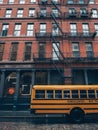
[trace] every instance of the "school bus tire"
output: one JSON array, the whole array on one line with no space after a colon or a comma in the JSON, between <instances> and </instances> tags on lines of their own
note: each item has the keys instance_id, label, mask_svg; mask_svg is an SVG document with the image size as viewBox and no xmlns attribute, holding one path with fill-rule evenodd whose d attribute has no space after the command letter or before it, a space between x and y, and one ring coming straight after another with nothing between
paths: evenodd
<instances>
[{"instance_id":1,"label":"school bus tire","mask_svg":"<svg viewBox=\"0 0 98 130\"><path fill-rule=\"evenodd\" d=\"M75 123L82 123L84 120L85 113L84 112L81 108L75 108L71 110L70 115L71 121Z\"/></svg>"}]
</instances>

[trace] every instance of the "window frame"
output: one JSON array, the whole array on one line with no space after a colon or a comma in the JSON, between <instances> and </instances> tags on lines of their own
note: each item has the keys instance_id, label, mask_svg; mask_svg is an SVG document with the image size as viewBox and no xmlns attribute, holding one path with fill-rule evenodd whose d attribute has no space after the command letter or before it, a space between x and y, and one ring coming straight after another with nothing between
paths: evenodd
<instances>
[{"instance_id":1,"label":"window frame","mask_svg":"<svg viewBox=\"0 0 98 130\"><path fill-rule=\"evenodd\" d=\"M17 12L17 18L22 18L23 16L23 11L25 10L21 9L18 9Z\"/></svg>"},{"instance_id":2,"label":"window frame","mask_svg":"<svg viewBox=\"0 0 98 130\"><path fill-rule=\"evenodd\" d=\"M58 47L57 47L58 45L60 48L60 43L59 42L55 43L53 41L52 46L52 59L55 60L59 60L60 55L60 51L59 51ZM56 45L57 43L57 46L56 46ZM55 48L55 49L54 50L54 48Z\"/></svg>"},{"instance_id":3,"label":"window frame","mask_svg":"<svg viewBox=\"0 0 98 130\"><path fill-rule=\"evenodd\" d=\"M73 57L76 58L80 57L80 50L79 43L77 41L76 43L72 43L72 49Z\"/></svg>"},{"instance_id":4,"label":"window frame","mask_svg":"<svg viewBox=\"0 0 98 130\"><path fill-rule=\"evenodd\" d=\"M96 33L97 33L96 36L98 36L98 23L95 23L94 25Z\"/></svg>"},{"instance_id":5,"label":"window frame","mask_svg":"<svg viewBox=\"0 0 98 130\"><path fill-rule=\"evenodd\" d=\"M71 36L76 36L77 34L77 24L75 23L70 23L70 30Z\"/></svg>"},{"instance_id":6,"label":"window frame","mask_svg":"<svg viewBox=\"0 0 98 130\"><path fill-rule=\"evenodd\" d=\"M90 32L89 25L88 23L82 23L83 35L85 36L89 36Z\"/></svg>"},{"instance_id":7,"label":"window frame","mask_svg":"<svg viewBox=\"0 0 98 130\"><path fill-rule=\"evenodd\" d=\"M25 0L19 0L19 4L25 4Z\"/></svg>"},{"instance_id":8,"label":"window frame","mask_svg":"<svg viewBox=\"0 0 98 130\"><path fill-rule=\"evenodd\" d=\"M14 32L14 36L20 36L21 34L21 25L22 27L21 23L16 23L15 25Z\"/></svg>"},{"instance_id":9,"label":"window frame","mask_svg":"<svg viewBox=\"0 0 98 130\"><path fill-rule=\"evenodd\" d=\"M6 9L5 18L11 18L12 10L13 9Z\"/></svg>"},{"instance_id":10,"label":"window frame","mask_svg":"<svg viewBox=\"0 0 98 130\"><path fill-rule=\"evenodd\" d=\"M10 4L14 4L14 0L9 0L8 3Z\"/></svg>"},{"instance_id":11,"label":"window frame","mask_svg":"<svg viewBox=\"0 0 98 130\"><path fill-rule=\"evenodd\" d=\"M93 49L91 41L90 43L86 43L86 49L87 57L93 57Z\"/></svg>"},{"instance_id":12,"label":"window frame","mask_svg":"<svg viewBox=\"0 0 98 130\"><path fill-rule=\"evenodd\" d=\"M2 25L2 29L1 36L7 36L9 27L9 23L5 23Z\"/></svg>"},{"instance_id":13,"label":"window frame","mask_svg":"<svg viewBox=\"0 0 98 130\"><path fill-rule=\"evenodd\" d=\"M28 42L24 44L26 45L25 46L24 57L24 61L30 61L31 59L31 54L32 46L32 42ZM28 52L28 45L30 49L29 50ZM29 58L27 58L28 56L29 54Z\"/></svg>"},{"instance_id":14,"label":"window frame","mask_svg":"<svg viewBox=\"0 0 98 130\"><path fill-rule=\"evenodd\" d=\"M32 36L34 35L34 24L32 23L28 23L27 25L27 29L26 36L29 36L27 37Z\"/></svg>"},{"instance_id":15,"label":"window frame","mask_svg":"<svg viewBox=\"0 0 98 130\"><path fill-rule=\"evenodd\" d=\"M35 9L34 8L30 8L29 11L29 17L34 17L35 13Z\"/></svg>"},{"instance_id":16,"label":"window frame","mask_svg":"<svg viewBox=\"0 0 98 130\"><path fill-rule=\"evenodd\" d=\"M16 61L17 59L18 47L18 43L16 42L17 43L12 43L11 46L10 55L10 59L8 60L12 61Z\"/></svg>"},{"instance_id":17,"label":"window frame","mask_svg":"<svg viewBox=\"0 0 98 130\"><path fill-rule=\"evenodd\" d=\"M96 9L91 9L92 14L92 18L98 18L98 10Z\"/></svg>"}]
</instances>

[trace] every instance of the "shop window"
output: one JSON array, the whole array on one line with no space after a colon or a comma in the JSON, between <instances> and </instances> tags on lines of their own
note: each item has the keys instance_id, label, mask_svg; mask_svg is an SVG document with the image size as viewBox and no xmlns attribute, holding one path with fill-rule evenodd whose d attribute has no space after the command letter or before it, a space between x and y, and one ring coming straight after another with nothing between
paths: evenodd
<instances>
[{"instance_id":1,"label":"shop window","mask_svg":"<svg viewBox=\"0 0 98 130\"><path fill-rule=\"evenodd\" d=\"M5 89L4 93L4 96L7 97L13 97L15 93L16 79L16 72L13 72L9 74L6 78L5 82L5 86L4 91Z\"/></svg>"},{"instance_id":2,"label":"shop window","mask_svg":"<svg viewBox=\"0 0 98 130\"><path fill-rule=\"evenodd\" d=\"M31 94L31 90L32 84L31 86L31 81L32 77L31 79L31 73L27 72L28 73L23 73L21 76L20 82L21 81L20 95L30 95Z\"/></svg>"},{"instance_id":3,"label":"shop window","mask_svg":"<svg viewBox=\"0 0 98 130\"><path fill-rule=\"evenodd\" d=\"M39 85L44 84L42 85L46 84L47 84L47 72L46 72L38 71L40 72L36 72L35 77L35 84L41 84Z\"/></svg>"}]
</instances>

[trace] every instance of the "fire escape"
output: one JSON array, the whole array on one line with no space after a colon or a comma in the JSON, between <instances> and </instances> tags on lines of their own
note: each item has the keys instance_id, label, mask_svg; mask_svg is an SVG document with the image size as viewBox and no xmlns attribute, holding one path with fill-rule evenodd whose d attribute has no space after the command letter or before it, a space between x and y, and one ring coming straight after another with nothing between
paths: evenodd
<instances>
[{"instance_id":1,"label":"fire escape","mask_svg":"<svg viewBox=\"0 0 98 130\"><path fill-rule=\"evenodd\" d=\"M64 73L62 73L62 67L59 67L59 64L62 64L63 66L64 71L65 69L65 62L64 64L65 59L64 55L61 50L59 45L58 44L59 42L63 40L63 36L64 34L61 27L60 28L60 23L62 23L62 12L59 7L60 5L61 7L61 2L57 1L58 2L51 0L52 1L43 0L39 1L39 5L42 6L49 6L50 8L55 7L55 8L58 12L58 14L55 13L51 11L50 15L49 13L43 16L42 14L40 17L40 18L44 18L44 17L48 19L52 19L50 20L53 21L52 28L54 31L55 32L45 33L43 36L41 33L37 33L35 34L37 39L39 39L39 40L44 37L45 40L46 38L46 41L49 40L55 45L53 46L52 47L54 52L56 56L56 59L52 59L52 54L51 57L51 61L56 70L58 71L59 75L61 75L61 78L65 78L64 75ZM39 14L38 12L38 16L39 18ZM58 32L55 31L59 30L58 31ZM59 23L58 21L59 19ZM36 58L35 59L36 61Z\"/></svg>"}]
</instances>

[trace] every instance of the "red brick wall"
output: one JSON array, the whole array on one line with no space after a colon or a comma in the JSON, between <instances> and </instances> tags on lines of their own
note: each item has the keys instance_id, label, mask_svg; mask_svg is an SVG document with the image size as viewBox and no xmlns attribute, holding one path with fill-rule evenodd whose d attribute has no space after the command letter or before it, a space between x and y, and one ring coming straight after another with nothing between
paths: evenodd
<instances>
[{"instance_id":1,"label":"red brick wall","mask_svg":"<svg viewBox=\"0 0 98 130\"><path fill-rule=\"evenodd\" d=\"M34 53L38 53L38 46L41 41L35 38L35 32L39 32L39 29L40 23L47 23L47 32L51 32L52 30L52 24L54 21L50 19L45 19L39 20L41 19L32 18L24 19L27 17L28 17L29 8L34 8L36 9L35 12L40 11L40 7L36 4L34 5L29 3L29 0L26 0L27 4L16 4L12 5L10 4L6 4L0 5L1 10L0 11L0 16L1 20L0 25L0 34L1 32L3 23L9 23L9 26L8 37L0 37L0 41L3 41L5 44L3 59L4 61L9 59L10 53L10 47L12 42L18 42L18 50L17 61L21 61L23 60L24 50L24 46L25 42L32 42L32 56ZM86 56L86 49L85 42L92 42L93 50L95 54L95 56L98 55L98 37L97 37L94 39L89 40L85 39L86 40L77 39L73 40L69 39L58 40L60 44L61 51L63 52L65 57L71 57L72 55L72 42L79 42L79 44L81 56L82 57ZM77 23L77 31L79 32L83 32L82 25L82 23L89 23L89 27L91 32L95 32L94 23L98 23L98 19L84 19L86 20L80 19L59 19L58 22L60 25L63 31L64 32L69 33L70 31L70 23ZM12 8L12 17L14 18L16 17L18 8L24 8L24 14L23 12L24 18L9 19L4 19L5 13L7 8ZM13 37L15 23L20 23L22 24L21 33L21 37ZM34 23L34 36L32 37L26 37L27 25L29 23ZM51 55L52 51L52 44L51 40L47 40L49 41L46 41L46 57L48 58L50 57L49 52ZM61 6L59 7L62 11L63 12L68 12L68 8L70 8L70 6ZM86 7L90 13L92 8L96 8L97 10L98 4L96 6L92 4ZM81 11L79 6L74 6L77 12ZM48 5L47 10L48 13L49 11L50 13L51 9ZM5 3L9 2L7 1L9 0L4 0ZM18 0L15 0L15 3L18 3ZM98 3L98 0L96 2ZM53 5L52 8L54 8ZM84 6L83 8L85 8ZM78 64L77 65L78 67ZM89 67L89 64L88 65Z\"/></svg>"}]
</instances>

